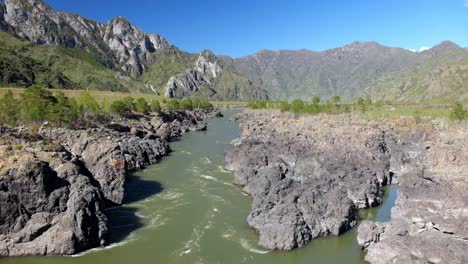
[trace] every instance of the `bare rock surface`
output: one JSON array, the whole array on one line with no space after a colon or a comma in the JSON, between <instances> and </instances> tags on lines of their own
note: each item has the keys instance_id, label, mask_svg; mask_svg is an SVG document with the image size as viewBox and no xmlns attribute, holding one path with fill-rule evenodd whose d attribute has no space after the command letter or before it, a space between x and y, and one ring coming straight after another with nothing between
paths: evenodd
<instances>
[{"instance_id":1,"label":"bare rock surface","mask_svg":"<svg viewBox=\"0 0 468 264\"><path fill-rule=\"evenodd\" d=\"M232 146L226 150L226 169L234 171L236 183L244 187L244 191L253 197L252 209L246 221L259 232L259 245L269 249L288 250L305 245L313 239L321 236L338 235L353 227L357 222L357 209L378 205L381 201L382 186L390 182L390 156L388 152L388 145L395 140L376 124L367 122L352 116L327 117L323 116L296 117L292 114L269 111L255 111L247 110L236 117L241 125L241 138L233 142Z\"/></svg>"},{"instance_id":2,"label":"bare rock surface","mask_svg":"<svg viewBox=\"0 0 468 264\"><path fill-rule=\"evenodd\" d=\"M241 127L241 137L233 142L226 150L226 169L234 171L236 183L242 186L244 191L253 197L252 209L247 218L247 223L259 232L259 245L269 249L287 250L303 246L318 236L338 235L355 225L357 221L357 209L380 204L382 186L386 184L398 184L398 198L392 212L392 220L387 223L362 222L358 229L358 242L367 253L366 262L374 263L468 263L468 149L468 132L466 123L449 123L443 121L406 118L387 119L383 122L365 120L359 116L350 114L305 116L297 117L292 114L268 110L246 110L236 117Z\"/></svg>"},{"instance_id":3,"label":"bare rock surface","mask_svg":"<svg viewBox=\"0 0 468 264\"><path fill-rule=\"evenodd\" d=\"M127 118L106 120L92 120L73 128L55 128L44 124L37 134L18 128L0 128L0 256L47 255L72 255L94 247L105 246L108 242L108 220L105 207L123 203L127 172L138 170L155 163L170 152L169 140L186 132L206 129L204 118L217 115L218 111L204 110L195 111L174 111L132 116Z\"/></svg>"},{"instance_id":4,"label":"bare rock surface","mask_svg":"<svg viewBox=\"0 0 468 264\"><path fill-rule=\"evenodd\" d=\"M415 136L419 132L412 130L400 133L402 142L410 142L423 146L423 150L407 156L406 162L411 165L408 169L401 170L398 176L398 183L399 195L395 206L392 210L392 218L390 222L376 225L384 225L377 231L372 224L366 223L361 224L358 237L366 237L369 232L374 232L376 237L372 244L368 244L369 239L357 240L367 251L366 260L370 263L468 263L468 148L468 132L466 123L459 123L441 127L434 126L423 138Z\"/></svg>"}]
</instances>

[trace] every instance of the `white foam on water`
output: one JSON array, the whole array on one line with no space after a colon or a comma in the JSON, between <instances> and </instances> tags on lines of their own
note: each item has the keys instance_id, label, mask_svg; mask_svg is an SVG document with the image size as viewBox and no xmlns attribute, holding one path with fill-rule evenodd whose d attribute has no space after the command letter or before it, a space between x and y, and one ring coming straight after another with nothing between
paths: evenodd
<instances>
[{"instance_id":1,"label":"white foam on water","mask_svg":"<svg viewBox=\"0 0 468 264\"><path fill-rule=\"evenodd\" d=\"M203 174L201 174L200 177L211 180L216 181L218 180L214 177L209 175Z\"/></svg>"},{"instance_id":2,"label":"white foam on water","mask_svg":"<svg viewBox=\"0 0 468 264\"><path fill-rule=\"evenodd\" d=\"M184 150L179 151L184 154L191 155L192 155L192 152L191 152Z\"/></svg>"},{"instance_id":3,"label":"white foam on water","mask_svg":"<svg viewBox=\"0 0 468 264\"><path fill-rule=\"evenodd\" d=\"M225 231L222 235L222 236L224 239L231 240L231 238L235 235L236 231L235 230L232 226L228 226L225 230Z\"/></svg>"},{"instance_id":4,"label":"white foam on water","mask_svg":"<svg viewBox=\"0 0 468 264\"><path fill-rule=\"evenodd\" d=\"M250 245L246 239L241 239L240 242L242 247L247 250L254 253L261 254L266 254L270 252L269 250L264 250L255 248Z\"/></svg>"},{"instance_id":5,"label":"white foam on water","mask_svg":"<svg viewBox=\"0 0 468 264\"><path fill-rule=\"evenodd\" d=\"M90 249L86 251L76 254L68 256L66 257L72 257L72 258L85 256L85 255L96 252L100 251L109 250L113 248L122 246L134 240L133 238L134 234L134 232L132 232L128 237L127 239L121 242L111 244L107 246L103 247L96 248Z\"/></svg>"},{"instance_id":6,"label":"white foam on water","mask_svg":"<svg viewBox=\"0 0 468 264\"><path fill-rule=\"evenodd\" d=\"M210 164L213 162L207 157L203 157L202 163L203 162L205 164Z\"/></svg>"},{"instance_id":7,"label":"white foam on water","mask_svg":"<svg viewBox=\"0 0 468 264\"><path fill-rule=\"evenodd\" d=\"M140 218L146 218L148 217L140 212L136 212L135 215Z\"/></svg>"},{"instance_id":8,"label":"white foam on water","mask_svg":"<svg viewBox=\"0 0 468 264\"><path fill-rule=\"evenodd\" d=\"M205 179L213 181L219 183L229 186L231 186L234 184L220 180L219 179L209 175L204 174L200 174L200 177Z\"/></svg>"},{"instance_id":9,"label":"white foam on water","mask_svg":"<svg viewBox=\"0 0 468 264\"><path fill-rule=\"evenodd\" d=\"M169 218L165 217L161 217L163 216L161 214L157 214L156 216L152 218L148 226L148 228L153 230L163 226L168 222Z\"/></svg>"},{"instance_id":10,"label":"white foam on water","mask_svg":"<svg viewBox=\"0 0 468 264\"><path fill-rule=\"evenodd\" d=\"M224 169L223 166L219 165L218 168L220 172L228 174L228 173L232 173L231 172Z\"/></svg>"},{"instance_id":11,"label":"white foam on water","mask_svg":"<svg viewBox=\"0 0 468 264\"><path fill-rule=\"evenodd\" d=\"M164 192L157 196L160 198L166 200L173 200L181 198L183 195L184 197L184 193L177 192L173 191L166 191L168 192Z\"/></svg>"}]
</instances>

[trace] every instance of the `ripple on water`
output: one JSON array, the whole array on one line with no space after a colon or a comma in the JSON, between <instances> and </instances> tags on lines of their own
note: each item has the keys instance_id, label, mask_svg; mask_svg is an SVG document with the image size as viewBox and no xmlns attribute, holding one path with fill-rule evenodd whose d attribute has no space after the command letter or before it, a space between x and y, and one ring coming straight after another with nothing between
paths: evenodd
<instances>
[{"instance_id":1,"label":"ripple on water","mask_svg":"<svg viewBox=\"0 0 468 264\"><path fill-rule=\"evenodd\" d=\"M241 246L245 249L253 253L262 254L266 254L270 252L272 252L271 251L264 249L260 249L250 245L249 241L247 239L241 238L240 241Z\"/></svg>"},{"instance_id":2,"label":"ripple on water","mask_svg":"<svg viewBox=\"0 0 468 264\"><path fill-rule=\"evenodd\" d=\"M135 232L133 232L129 234L129 235L124 241L116 243L114 243L104 247L100 247L91 249L88 250L80 253L68 256L64 256L73 258L77 257L81 257L95 252L107 250L125 245L135 240L134 239Z\"/></svg>"},{"instance_id":3,"label":"ripple on water","mask_svg":"<svg viewBox=\"0 0 468 264\"><path fill-rule=\"evenodd\" d=\"M219 211L217 208L213 208L207 211L201 223L195 226L193 229L190 239L184 243L184 246L176 251L177 256L181 256L201 251L200 250L200 244L199 242L204 235L207 230L211 229L214 223L213 220Z\"/></svg>"}]
</instances>

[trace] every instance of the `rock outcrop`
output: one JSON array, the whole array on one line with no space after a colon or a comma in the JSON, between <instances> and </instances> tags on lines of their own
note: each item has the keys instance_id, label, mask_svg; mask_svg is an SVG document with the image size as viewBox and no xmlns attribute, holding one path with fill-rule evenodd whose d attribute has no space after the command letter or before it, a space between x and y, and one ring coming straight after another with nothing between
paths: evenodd
<instances>
[{"instance_id":1,"label":"rock outcrop","mask_svg":"<svg viewBox=\"0 0 468 264\"><path fill-rule=\"evenodd\" d=\"M172 76L168 82L165 89L165 96L171 98L178 98L192 94L204 88L210 89L210 97L216 93L213 88L216 78L224 71L218 62L218 58L210 51L204 50L206 51L201 52L197 60L194 64L194 67L186 70L186 71L175 76Z\"/></svg>"},{"instance_id":2,"label":"rock outcrop","mask_svg":"<svg viewBox=\"0 0 468 264\"><path fill-rule=\"evenodd\" d=\"M104 197L98 185L82 164L70 153L60 146L39 138L25 140L19 132L3 134L1 149L0 182L0 256L35 255L68 255L94 247L102 246L107 243L107 218L104 211Z\"/></svg>"},{"instance_id":3,"label":"rock outcrop","mask_svg":"<svg viewBox=\"0 0 468 264\"><path fill-rule=\"evenodd\" d=\"M308 116L296 117L291 114L272 111L258 111L246 110L237 117L241 125L242 135L226 151L226 168L235 172L235 182L243 187L244 191L253 197L252 209L246 221L259 232L259 244L265 248L287 250L302 246L318 236L337 235L357 224L357 209L380 204L381 187L387 183L398 184L398 198L392 212L392 220L386 223L362 222L358 229L357 241L367 253L366 262L379 264L394 263L468 263L468 193L468 133L466 122L447 124L439 121L410 118L387 119L383 122L365 120L354 114Z\"/></svg>"},{"instance_id":4,"label":"rock outcrop","mask_svg":"<svg viewBox=\"0 0 468 264\"><path fill-rule=\"evenodd\" d=\"M73 129L42 126L38 134L22 132L17 129L1 128L0 151L0 256L41 255L70 255L95 247L106 245L108 241L108 222L105 207L123 203L127 173L157 162L170 151L167 141L185 132L207 129L203 119L209 116L216 116L219 112L208 110L199 111L175 111L146 115L135 115L128 119L100 120L84 124L84 128L77 127Z\"/></svg>"},{"instance_id":5,"label":"rock outcrop","mask_svg":"<svg viewBox=\"0 0 468 264\"><path fill-rule=\"evenodd\" d=\"M406 154L400 170L396 168L395 175L398 179L398 185L399 193L396 204L392 210L392 220L387 223L363 222L358 229L358 242L367 251L366 262L380 264L389 263L468 263L468 148L468 134L466 122L442 127L434 126L429 130L410 128L406 125L397 127L400 138L401 146Z\"/></svg>"},{"instance_id":6,"label":"rock outcrop","mask_svg":"<svg viewBox=\"0 0 468 264\"><path fill-rule=\"evenodd\" d=\"M84 48L95 51L105 58L109 67L116 67L135 76L141 75L156 59L158 50L177 49L162 37L156 34L148 34L130 23L124 17L118 17L106 23L99 23L74 14L63 12L56 12L41 0L6 0L0 3L1 18L0 25L3 30L13 33L22 38L38 44L61 45L74 48Z\"/></svg>"},{"instance_id":7,"label":"rock outcrop","mask_svg":"<svg viewBox=\"0 0 468 264\"><path fill-rule=\"evenodd\" d=\"M274 111L256 111L246 110L237 117L241 125L241 138L233 142L232 146L226 150L226 169L234 171L236 183L244 187L244 191L253 197L252 209L246 221L259 232L259 245L269 249L288 250L305 245L316 237L341 234L352 227L357 223L357 209L378 205L381 201L382 186L391 181L389 170L390 162L387 146L394 139L377 125L352 116L338 116L334 118L319 116L295 118L293 114L281 113Z\"/></svg>"}]
</instances>

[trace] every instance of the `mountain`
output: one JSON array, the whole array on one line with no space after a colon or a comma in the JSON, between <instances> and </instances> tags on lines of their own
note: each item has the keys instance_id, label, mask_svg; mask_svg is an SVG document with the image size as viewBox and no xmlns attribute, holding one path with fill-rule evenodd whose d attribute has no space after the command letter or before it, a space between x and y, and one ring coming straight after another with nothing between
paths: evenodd
<instances>
[{"instance_id":1,"label":"mountain","mask_svg":"<svg viewBox=\"0 0 468 264\"><path fill-rule=\"evenodd\" d=\"M308 50L286 50L276 51L262 50L252 55L239 58L232 58L228 56L217 56L208 50L195 54L184 52L159 35L146 33L121 16L104 23L93 21L76 14L57 12L40 0L0 0L0 85L26 87L36 83L51 88L113 90L141 93L154 93L176 98L194 96L217 100L289 99L300 98L307 100L314 96L319 96L325 100L336 95L348 100L361 96L369 96L376 100L419 101L446 101L455 99L468 100L468 51L451 42L446 41L428 50L419 53L400 48L387 47L375 42L356 42L337 48L319 52Z\"/></svg>"},{"instance_id":2,"label":"mountain","mask_svg":"<svg viewBox=\"0 0 468 264\"><path fill-rule=\"evenodd\" d=\"M422 101L445 102L455 99L458 100L468 100L468 52L454 43L446 41L430 49L417 54L422 62L411 68L387 75L379 79L372 83L365 89L365 93L377 98L384 100L409 101Z\"/></svg>"},{"instance_id":3,"label":"mountain","mask_svg":"<svg viewBox=\"0 0 468 264\"><path fill-rule=\"evenodd\" d=\"M441 96L448 99L457 98L463 99L468 97L466 82L460 81L456 84L452 81L463 79L463 61L468 53L463 49L451 42L445 42L426 51L419 53L399 48L387 47L374 42L355 42L345 46L320 52L305 50L292 51L288 50L274 51L263 50L249 56L234 59L227 57L221 57L239 72L261 84L263 88L269 92L271 98L280 99L289 99L296 98L309 99L313 96L319 96L325 99L338 95L345 99L351 99L361 96L370 96L377 99L408 100L426 100ZM461 64L458 71L454 68L450 71L445 70L444 65L457 62ZM416 96L413 91L423 90L432 90L424 96ZM428 74L437 69L441 70L440 77ZM408 83L408 78L417 78L418 79ZM403 82L405 87L401 88Z\"/></svg>"},{"instance_id":4,"label":"mountain","mask_svg":"<svg viewBox=\"0 0 468 264\"><path fill-rule=\"evenodd\" d=\"M63 12L57 12L40 0L6 0L0 2L0 29L5 32L1 33L0 69L2 73L0 84L26 86L36 83L52 88L117 90L135 92L151 92L172 95L165 90L169 83L189 69L196 67L196 63L203 59L203 54L190 54L180 50L159 35L146 33L121 16L106 23L99 23L74 14ZM199 82L194 86L186 89L185 95L206 96L220 100L228 99L237 100L267 99L266 92L253 82L248 81L228 65L219 65L219 73L209 82ZM199 73L201 77L208 78L208 72ZM211 90L211 93L200 94L200 91ZM232 81L236 88L234 94L231 88Z\"/></svg>"}]
</instances>

